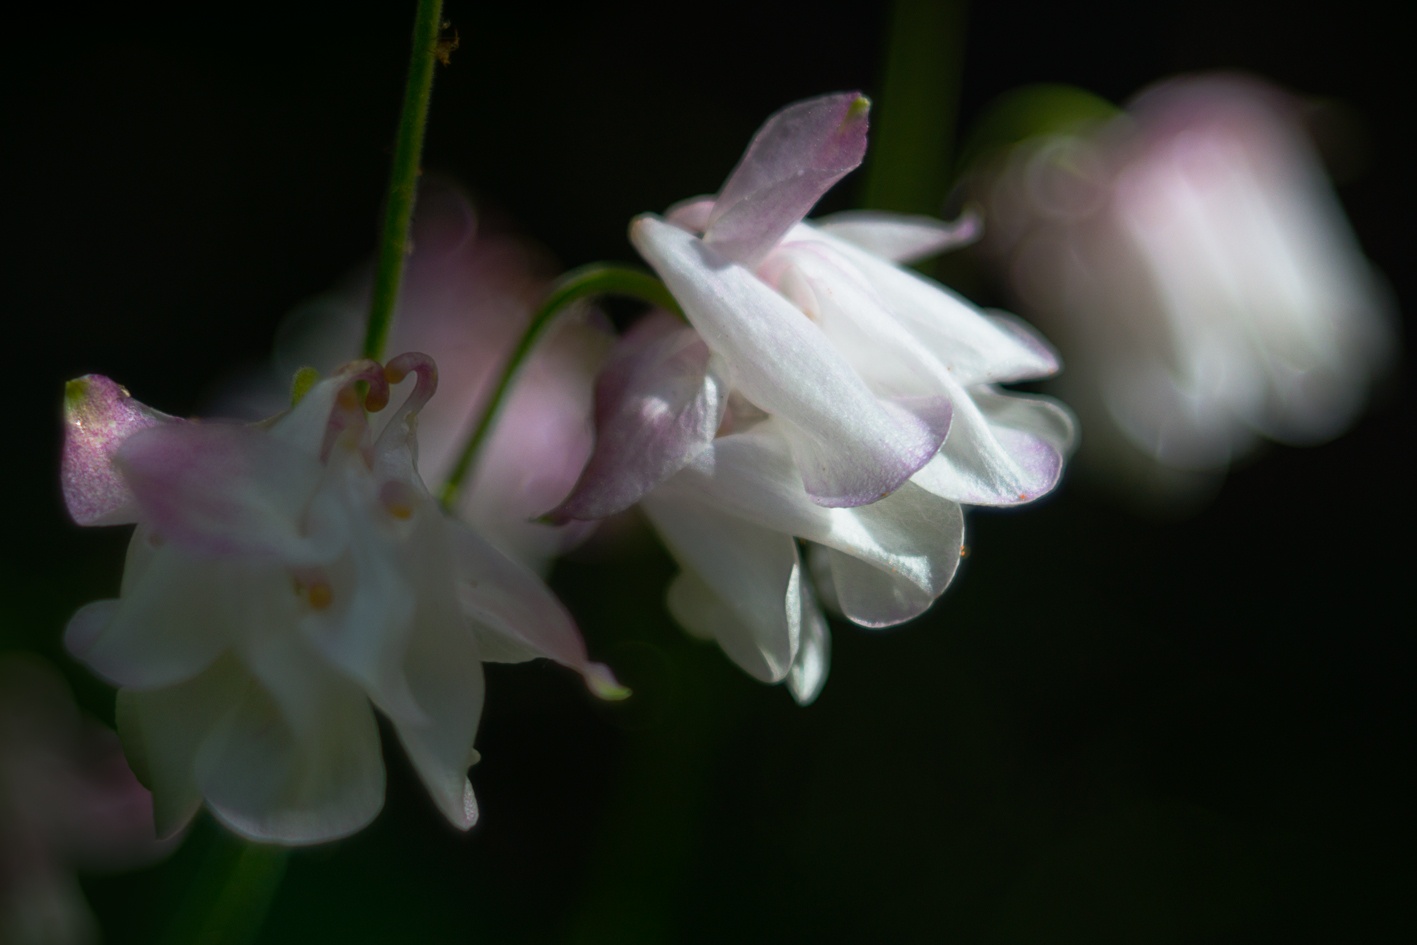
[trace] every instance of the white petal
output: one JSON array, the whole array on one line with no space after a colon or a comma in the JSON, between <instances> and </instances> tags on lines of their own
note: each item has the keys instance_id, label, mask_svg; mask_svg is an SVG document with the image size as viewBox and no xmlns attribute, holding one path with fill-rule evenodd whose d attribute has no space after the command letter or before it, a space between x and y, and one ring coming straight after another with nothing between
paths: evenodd
<instances>
[{"instance_id":1,"label":"white petal","mask_svg":"<svg viewBox=\"0 0 1417 945\"><path fill-rule=\"evenodd\" d=\"M784 242L823 241L855 265L906 328L949 370L959 384L1000 383L1049 376L1058 370L1059 362L1051 347L1023 323L1001 312L989 317L945 287L913 271L892 264L831 235L802 223L791 231Z\"/></svg>"},{"instance_id":2,"label":"white petal","mask_svg":"<svg viewBox=\"0 0 1417 945\"><path fill-rule=\"evenodd\" d=\"M796 481L792 459L782 438L776 431L776 420L769 420L748 432L719 438L683 470L660 487L662 494L709 502L723 511L770 529L827 545L909 580L932 598L943 592L957 568L963 533L963 515L958 503L932 495L910 482L883 500L853 509L828 509L814 504Z\"/></svg>"},{"instance_id":3,"label":"white petal","mask_svg":"<svg viewBox=\"0 0 1417 945\"><path fill-rule=\"evenodd\" d=\"M478 757L473 747L484 699L484 680L477 644L456 599L451 571L452 555L446 541L423 540L413 547L410 566L419 579L417 615L401 667L411 692L427 719L423 723L395 718L394 725L409 757L440 810L454 826L467 831L477 820L477 804L466 772ZM443 525L442 521L429 523L429 527Z\"/></svg>"},{"instance_id":4,"label":"white petal","mask_svg":"<svg viewBox=\"0 0 1417 945\"><path fill-rule=\"evenodd\" d=\"M846 211L813 220L813 224L820 231L858 247L866 252L894 263L907 264L928 258L948 250L963 247L977 240L983 233L982 219L974 212L967 212L956 221L949 223L929 217L874 211Z\"/></svg>"},{"instance_id":5,"label":"white petal","mask_svg":"<svg viewBox=\"0 0 1417 945\"><path fill-rule=\"evenodd\" d=\"M229 828L252 840L296 845L321 842L352 834L370 823L383 805L384 773L378 730L369 701L358 686L331 671L291 633L276 633L246 656L257 673L202 743L196 758L196 779L213 814Z\"/></svg>"},{"instance_id":6,"label":"white petal","mask_svg":"<svg viewBox=\"0 0 1417 945\"><path fill-rule=\"evenodd\" d=\"M700 636L712 636L741 668L764 682L779 682L789 673L799 647L801 620L801 571L793 537L734 518L702 503L655 492L641 504L683 570L671 587L668 600L674 618Z\"/></svg>"},{"instance_id":7,"label":"white petal","mask_svg":"<svg viewBox=\"0 0 1417 945\"><path fill-rule=\"evenodd\" d=\"M1074 440L1075 422L1067 408L1049 398L1003 392L987 386L972 388L966 397L959 399L951 435L939 455L913 478L911 482L932 493L970 505L1006 506L1031 501L1049 492L1057 484Z\"/></svg>"},{"instance_id":8,"label":"white petal","mask_svg":"<svg viewBox=\"0 0 1417 945\"><path fill-rule=\"evenodd\" d=\"M786 679L786 684L798 704L804 706L811 704L820 693L826 681L830 666L830 630L825 617L812 592L808 582L804 582L801 597L801 639L797 655Z\"/></svg>"},{"instance_id":9,"label":"white petal","mask_svg":"<svg viewBox=\"0 0 1417 945\"><path fill-rule=\"evenodd\" d=\"M870 502L895 489L934 455L940 440L927 424L906 410L892 409L877 398L815 324L743 266L734 264L690 234L652 216L640 216L631 227L631 240L660 275L710 347L729 363L735 387L758 407L789 422L806 490L824 505L847 506Z\"/></svg>"},{"instance_id":10,"label":"white petal","mask_svg":"<svg viewBox=\"0 0 1417 945\"><path fill-rule=\"evenodd\" d=\"M877 628L897 625L918 616L930 607L935 597L908 579L836 550L826 549L831 568L832 584L840 610L845 617L862 626Z\"/></svg>"},{"instance_id":11,"label":"white petal","mask_svg":"<svg viewBox=\"0 0 1417 945\"><path fill-rule=\"evenodd\" d=\"M153 794L155 825L159 839L173 836L187 824L201 805L201 793L196 780L196 757L201 744L223 715L230 711L244 690L254 683L234 655L226 655L197 677L177 685L149 691L124 688L118 692L116 703L117 726L127 760L137 777Z\"/></svg>"},{"instance_id":12,"label":"white petal","mask_svg":"<svg viewBox=\"0 0 1417 945\"><path fill-rule=\"evenodd\" d=\"M99 675L118 685L150 689L189 680L210 666L232 640L232 628L213 590L228 562L206 558L170 544L156 550L137 581L125 580L124 596L118 601L95 602L77 613L66 630L65 643L70 652ZM147 545L147 535L139 530L131 543Z\"/></svg>"}]
</instances>

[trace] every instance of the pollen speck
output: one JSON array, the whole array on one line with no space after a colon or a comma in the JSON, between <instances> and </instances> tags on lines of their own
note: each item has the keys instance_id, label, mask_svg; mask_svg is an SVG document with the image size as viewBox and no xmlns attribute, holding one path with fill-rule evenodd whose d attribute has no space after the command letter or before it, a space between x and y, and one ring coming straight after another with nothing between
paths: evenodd
<instances>
[{"instance_id":1,"label":"pollen speck","mask_svg":"<svg viewBox=\"0 0 1417 945\"><path fill-rule=\"evenodd\" d=\"M310 586L308 593L308 599L312 608L316 610L324 610L332 604L333 595L329 584L321 582Z\"/></svg>"},{"instance_id":2,"label":"pollen speck","mask_svg":"<svg viewBox=\"0 0 1417 945\"><path fill-rule=\"evenodd\" d=\"M407 520L411 518L413 514L413 509L408 505L401 503L393 503L387 509L393 517L402 520Z\"/></svg>"}]
</instances>

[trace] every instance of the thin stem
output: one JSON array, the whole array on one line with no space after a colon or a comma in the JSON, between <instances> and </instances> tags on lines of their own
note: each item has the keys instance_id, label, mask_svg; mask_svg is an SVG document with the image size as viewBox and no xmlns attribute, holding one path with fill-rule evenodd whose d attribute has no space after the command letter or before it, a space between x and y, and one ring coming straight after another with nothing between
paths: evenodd
<instances>
[{"instance_id":1,"label":"thin stem","mask_svg":"<svg viewBox=\"0 0 1417 945\"><path fill-rule=\"evenodd\" d=\"M161 939L162 945L185 945L194 941L207 945L250 945L257 940L285 872L290 851L287 847L251 843L226 833L224 828L208 823L211 840L200 862L185 898Z\"/></svg>"},{"instance_id":2,"label":"thin stem","mask_svg":"<svg viewBox=\"0 0 1417 945\"><path fill-rule=\"evenodd\" d=\"M517 346L508 359L478 424L462 449L457 463L441 490L440 499L445 509L452 510L477 453L493 427L498 412L509 391L518 370L557 315L574 302L587 297L611 295L637 299L682 315L682 310L662 282L642 270L611 264L593 263L568 272L555 284L545 300L533 315Z\"/></svg>"},{"instance_id":3,"label":"thin stem","mask_svg":"<svg viewBox=\"0 0 1417 945\"><path fill-rule=\"evenodd\" d=\"M416 194L422 148L441 23L442 0L419 0L414 30L411 57L390 179L384 223L380 243L376 275L363 350L364 357L380 361L391 327L407 252L409 226Z\"/></svg>"},{"instance_id":4,"label":"thin stem","mask_svg":"<svg viewBox=\"0 0 1417 945\"><path fill-rule=\"evenodd\" d=\"M967 0L894 0L881 93L877 98L878 118L867 164L863 205L869 209L940 215L951 184L950 165L963 64Z\"/></svg>"}]
</instances>

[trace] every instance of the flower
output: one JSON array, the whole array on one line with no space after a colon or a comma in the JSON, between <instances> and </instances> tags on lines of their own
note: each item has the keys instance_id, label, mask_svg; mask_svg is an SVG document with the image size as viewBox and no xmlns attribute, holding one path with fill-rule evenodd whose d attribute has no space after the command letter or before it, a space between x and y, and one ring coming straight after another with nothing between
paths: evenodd
<instances>
[{"instance_id":1,"label":"flower","mask_svg":"<svg viewBox=\"0 0 1417 945\"><path fill-rule=\"evenodd\" d=\"M420 187L412 236L413 243L388 344L391 349L433 352L440 368L439 396L422 411L419 422L419 473L435 492L451 471L462 445L486 407L492 384L549 285L550 267L535 248L523 240L489 231L459 188L435 179ZM552 560L589 536L595 524L577 521L555 528L533 519L567 495L590 454L594 440L590 417L593 378L614 339L590 309L563 315L523 365L457 501L456 514L501 551L544 573ZM281 327L271 369L222 404L227 410L253 419L279 410L293 372L308 365L325 373L359 356L373 275L366 270L344 286L296 309Z\"/></svg>"},{"instance_id":2,"label":"flower","mask_svg":"<svg viewBox=\"0 0 1417 945\"><path fill-rule=\"evenodd\" d=\"M1298 445L1322 442L1346 429L1363 407L1369 383L1390 358L1392 342L1385 295L1369 263L1363 258L1298 120L1296 103L1273 87L1245 77L1214 75L1169 80L1141 93L1122 115L1100 127L1030 140L1012 152L981 189L991 218L990 254L1003 266L1022 305L1055 333L1072 368L1059 387L1087 418L1096 460L1133 468L1160 488L1191 481L1165 470L1219 471L1265 438Z\"/></svg>"},{"instance_id":3,"label":"flower","mask_svg":"<svg viewBox=\"0 0 1417 945\"><path fill-rule=\"evenodd\" d=\"M116 736L99 724L81 716L62 678L39 658L18 654L0 655L0 940L9 943L80 943L97 939L97 927L73 875L73 869L127 869L147 864L171 852L175 842L159 842L154 838L152 799L126 765Z\"/></svg>"},{"instance_id":4,"label":"flower","mask_svg":"<svg viewBox=\"0 0 1417 945\"><path fill-rule=\"evenodd\" d=\"M444 516L417 473L417 422L437 386L436 367L428 356L411 352L387 362L355 361L309 388L290 411L259 424L182 421L144 407L106 377L88 376L67 385L63 483L69 509L80 524L138 522L128 552L120 598L89 603L73 617L64 637L67 648L97 673L120 686L116 715L129 762L154 795L157 830L165 837L183 825L203 802L229 828L252 839L292 844L320 842L358 831L383 805L384 773L372 704L387 715L430 794L452 824L467 830L478 812L467 774L483 698L482 661L550 657L581 672L604 696L617 693L605 667L590 663L570 616L531 571L501 554L469 528ZM365 415L387 404L390 387L412 374L414 387L375 438ZM357 381L368 386L363 405L357 396Z\"/></svg>"},{"instance_id":5,"label":"flower","mask_svg":"<svg viewBox=\"0 0 1417 945\"><path fill-rule=\"evenodd\" d=\"M810 224L802 219L825 190L860 163L864 154L867 102L854 92L795 103L767 120L717 197L683 201L662 218L645 214L631 224L631 240L681 304L689 325L655 314L622 339L596 384L596 449L572 494L549 515L552 521L601 517L639 501L683 569L668 593L671 610L688 629L715 638L738 664L763 681L786 681L800 702L812 701L826 677L828 632L798 553L797 538L813 541L819 592L857 624L883 628L918 616L945 590L959 562L963 535L962 504L1012 505L1033 500L1056 485L1073 437L1071 416L1052 400L1003 392L996 384L1048 375L1059 367L1049 348L1019 321L1000 313L985 315L947 289L901 266L972 238L978 226L970 217L953 226L925 218L871 213L843 214Z\"/></svg>"}]
</instances>

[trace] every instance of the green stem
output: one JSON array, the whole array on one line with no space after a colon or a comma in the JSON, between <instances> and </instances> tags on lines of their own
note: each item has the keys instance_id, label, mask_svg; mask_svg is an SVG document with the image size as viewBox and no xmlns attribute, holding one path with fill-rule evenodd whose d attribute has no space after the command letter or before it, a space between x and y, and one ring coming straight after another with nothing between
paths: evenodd
<instances>
[{"instance_id":1,"label":"green stem","mask_svg":"<svg viewBox=\"0 0 1417 945\"><path fill-rule=\"evenodd\" d=\"M363 350L364 357L380 360L390 331L408 247L408 232L417 189L420 162L441 22L442 0L419 0L414 30L411 57L391 171L384 222L380 243L376 275Z\"/></svg>"},{"instance_id":2,"label":"green stem","mask_svg":"<svg viewBox=\"0 0 1417 945\"><path fill-rule=\"evenodd\" d=\"M663 283L650 274L638 269L606 263L593 263L568 272L555 284L546 299L533 315L517 346L508 359L478 424L463 447L456 465L440 491L440 500L446 510L452 510L479 449L493 427L498 412L509 391L517 372L557 314L576 301L587 297L611 295L637 299L682 315L680 307Z\"/></svg>"},{"instance_id":3,"label":"green stem","mask_svg":"<svg viewBox=\"0 0 1417 945\"><path fill-rule=\"evenodd\" d=\"M191 942L206 945L250 945L257 939L284 875L290 851L288 847L251 843L227 834L224 829L213 824L210 845L203 856L184 901L161 939L162 945L186 945Z\"/></svg>"},{"instance_id":4,"label":"green stem","mask_svg":"<svg viewBox=\"0 0 1417 945\"><path fill-rule=\"evenodd\" d=\"M962 72L967 0L895 0L890 25L882 86L877 101L878 116L866 172L863 206L872 209L940 215L951 183L950 165Z\"/></svg>"}]
</instances>

